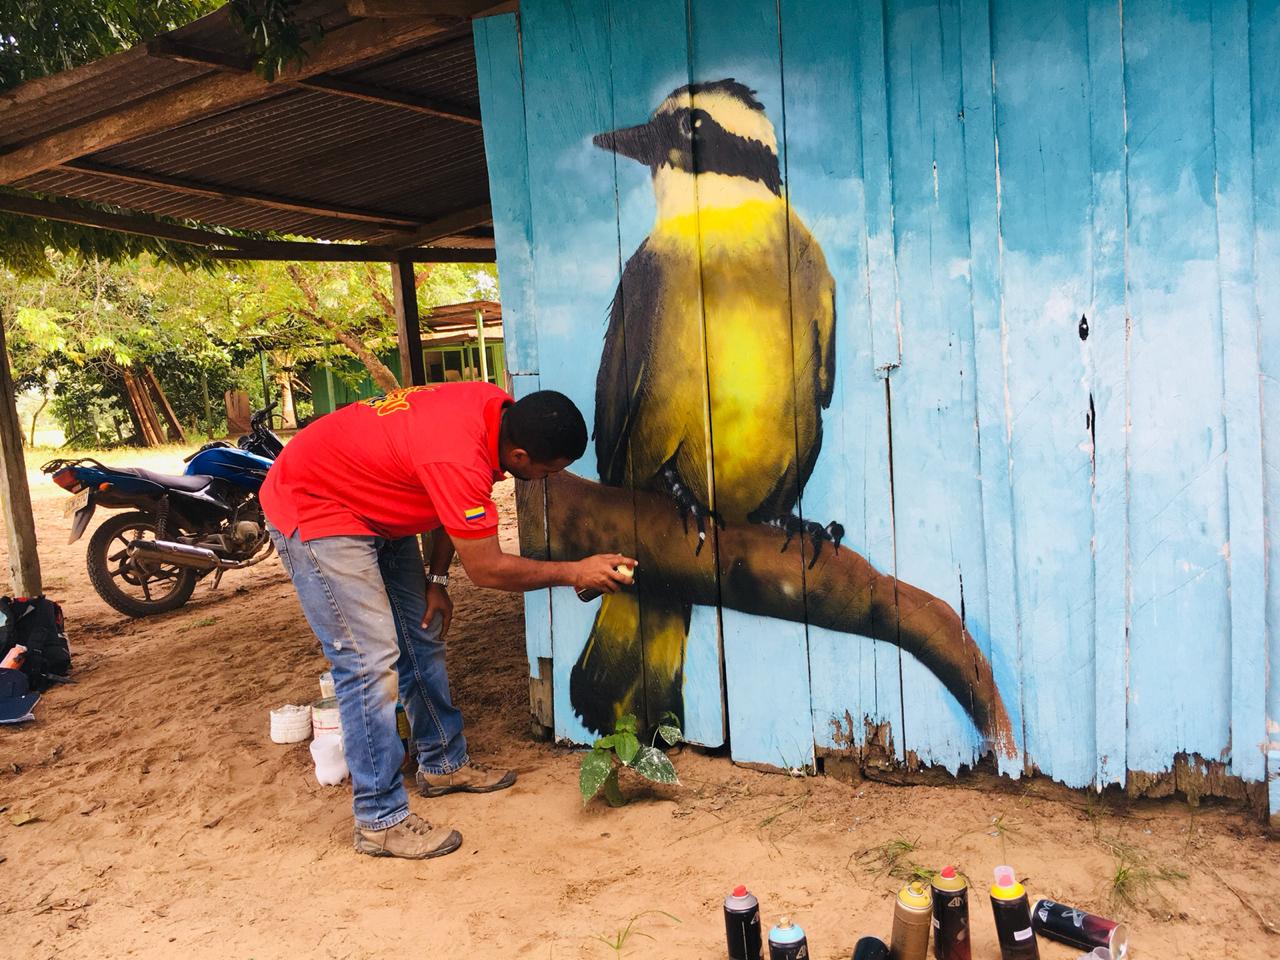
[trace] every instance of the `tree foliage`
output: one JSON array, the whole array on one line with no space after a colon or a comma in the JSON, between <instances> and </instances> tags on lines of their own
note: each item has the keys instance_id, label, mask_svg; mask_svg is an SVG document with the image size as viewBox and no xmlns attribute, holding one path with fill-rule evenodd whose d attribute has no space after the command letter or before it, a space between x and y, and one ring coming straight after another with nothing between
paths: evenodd
<instances>
[{"instance_id":1,"label":"tree foliage","mask_svg":"<svg viewBox=\"0 0 1280 960\"><path fill-rule=\"evenodd\" d=\"M389 269L376 264L290 264L267 262L231 264L215 271L185 271L146 256L113 263L101 258L52 254L47 275L24 275L0 269L0 303L4 303L9 353L18 387L51 396L50 410L69 436L82 444L111 445L133 432L122 392L123 370L137 365L152 368L180 419L187 424L204 424L204 388L218 411L226 389L248 389L255 404L264 401L258 354L263 352L277 382L301 382L309 364L355 355L385 390L398 385L389 369L382 380L369 362L397 348ZM496 283L493 266L451 264L419 266L418 300L423 311L438 304L495 295Z\"/></svg>"},{"instance_id":2,"label":"tree foliage","mask_svg":"<svg viewBox=\"0 0 1280 960\"><path fill-rule=\"evenodd\" d=\"M6 89L39 77L69 69L127 48L178 27L218 8L223 0L47 0L0 0L0 89Z\"/></svg>"}]
</instances>

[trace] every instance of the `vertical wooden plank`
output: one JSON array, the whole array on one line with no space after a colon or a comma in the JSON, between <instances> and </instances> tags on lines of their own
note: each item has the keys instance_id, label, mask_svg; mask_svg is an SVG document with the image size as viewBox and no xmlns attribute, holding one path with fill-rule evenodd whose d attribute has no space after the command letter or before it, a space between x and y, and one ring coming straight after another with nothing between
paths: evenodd
<instances>
[{"instance_id":1,"label":"vertical wooden plank","mask_svg":"<svg viewBox=\"0 0 1280 960\"><path fill-rule=\"evenodd\" d=\"M1092 783L1096 770L1094 743L1092 420L1088 320L1092 196L1085 7L1046 0L995 1L993 39L1000 180L1003 295L1010 434L1008 457L1012 479L1015 561L1021 635L1024 747L1029 764L1074 787Z\"/></svg>"},{"instance_id":2,"label":"vertical wooden plank","mask_svg":"<svg viewBox=\"0 0 1280 960\"><path fill-rule=\"evenodd\" d=\"M513 375L538 374L537 326L533 306L533 238L530 206L523 70L517 14L507 14L473 21L477 71L503 314L504 346L508 371Z\"/></svg>"},{"instance_id":3,"label":"vertical wooden plank","mask_svg":"<svg viewBox=\"0 0 1280 960\"><path fill-rule=\"evenodd\" d=\"M1260 331L1260 360L1263 378L1263 450L1273 452L1263 458L1266 525L1273 532L1267 539L1266 631L1268 636L1267 751L1270 812L1273 825L1280 825L1280 639L1280 538L1273 534L1280 524L1280 460L1273 451L1280 448L1280 72L1272 68L1280 59L1280 0L1254 0L1250 5L1249 55L1252 81L1253 177L1255 221L1254 288Z\"/></svg>"},{"instance_id":4,"label":"vertical wooden plank","mask_svg":"<svg viewBox=\"0 0 1280 960\"><path fill-rule=\"evenodd\" d=\"M521 9L521 45L523 53L531 236L536 239L532 265L533 287L532 302L537 304L537 362L541 386L562 391L578 405L591 428L594 416L597 358L620 268L616 206L616 182L612 155L592 145L592 134L613 129L610 52L606 0L532 0ZM576 713L570 695L570 674L590 634L600 600L583 604L569 587L551 590L555 736L577 742L590 742L595 736ZM589 454L574 469L587 479L597 479L595 459ZM556 556L555 533L550 531L550 550ZM620 553L632 545L619 544Z\"/></svg>"},{"instance_id":5,"label":"vertical wooden plank","mask_svg":"<svg viewBox=\"0 0 1280 960\"><path fill-rule=\"evenodd\" d=\"M960 11L963 137L969 237L969 274L972 304L983 530L988 588L985 609L976 605L968 607L980 618L985 611L984 649L990 660L1014 729L1022 740L1021 641L1018 617L1010 462L1006 364L1008 339L1000 279L1001 247L992 48L992 12L988 0L962 0ZM999 771L1016 777L1022 771L1021 741L1017 757L995 750Z\"/></svg>"},{"instance_id":6,"label":"vertical wooden plank","mask_svg":"<svg viewBox=\"0 0 1280 960\"><path fill-rule=\"evenodd\" d=\"M1100 787L1125 781L1127 743L1129 554L1127 473L1129 413L1127 388L1129 340L1125 282L1126 183L1125 116L1121 10L1116 0L1087 0L1089 130L1092 177L1092 259L1087 362L1091 370L1094 444L1093 497L1094 610L1095 782Z\"/></svg>"},{"instance_id":7,"label":"vertical wooden plank","mask_svg":"<svg viewBox=\"0 0 1280 960\"><path fill-rule=\"evenodd\" d=\"M974 330L969 277L969 228L963 132L959 10L956 2L933 3L922 0L891 0L886 6L888 99L893 167L893 217L902 335L902 366L890 375L894 518L898 578L930 592L953 607L976 633L984 652L990 645L969 609L985 609L987 596L974 363ZM916 659L902 653L903 718L901 739L909 759L956 768L973 762L983 749L981 739L959 704Z\"/></svg>"},{"instance_id":8,"label":"vertical wooden plank","mask_svg":"<svg viewBox=\"0 0 1280 960\"><path fill-rule=\"evenodd\" d=\"M860 127L862 69L858 54L860 13L855 5L834 7L819 0L788 0L781 6L781 25L788 196L823 251L836 285L835 351L838 373L830 406L824 413L824 447L803 496L803 510L812 517L837 517L845 528L844 548L856 550L881 570L892 570L892 533L883 373L876 373L868 286L870 281L863 143ZM832 749L862 745L867 721L880 724L887 719L877 708L874 665L877 652L893 665L892 715L899 716L896 650L885 643L809 626L810 687L814 737L817 746ZM882 128L884 123L882 49L875 49L877 70L870 72L879 92ZM887 168L887 147L881 130L877 145ZM891 323L894 318L891 296L882 307ZM891 259L891 234L886 230L882 240ZM833 137L834 130L855 132Z\"/></svg>"},{"instance_id":9,"label":"vertical wooden plank","mask_svg":"<svg viewBox=\"0 0 1280 960\"><path fill-rule=\"evenodd\" d=\"M494 228L498 270L502 293L504 342L514 395L517 399L539 388L536 318L533 309L533 251L523 73L518 16L512 14L475 20L473 29ZM526 645L531 677L551 685L551 676L542 677L543 663L552 659L551 590L538 590L524 595ZM521 522L521 552L528 556L548 556L544 499L538 512L541 525Z\"/></svg>"},{"instance_id":10,"label":"vertical wooden plank","mask_svg":"<svg viewBox=\"0 0 1280 960\"><path fill-rule=\"evenodd\" d=\"M701 606L690 611L687 628L680 623L688 606L671 602L672 592L652 570L644 575L639 598L647 719L655 724L672 704L666 700L673 657L678 659L682 677L678 708L687 740L694 743L719 747L725 740L723 673L718 609ZM643 5L613 0L608 5L612 75L613 111L618 127L641 125L668 96L690 82L688 21L685 0L654 0ZM673 296L671 288L654 282L633 288L631 299L623 295L619 303L622 343L628 366L638 369L648 364L671 364L684 343L703 344L701 291L692 283L687 304L688 338L682 341L674 337L655 336L648 320L656 312L673 316L680 305L663 306L660 298ZM634 426L627 456L633 468L626 484L666 492L653 470L657 465L644 424L660 419L673 429L680 419L674 412L689 408L704 434L709 432L707 387L701 350L695 365L700 375L681 385L679 395L660 395L649 390L633 396L625 409ZM655 182L648 164L614 154L618 191L618 230L623 258L640 270L645 255L641 251L656 223ZM635 538L642 551L656 555L695 549L691 538L656 543L650 530L638 525ZM697 202L692 180L669 189L685 189L690 207ZM710 465L705 459L689 468L705 478L709 475ZM688 261L681 268L697 273L696 256L690 248ZM702 549L716 550L714 537ZM683 631L683 642L672 642Z\"/></svg>"},{"instance_id":11,"label":"vertical wooden plank","mask_svg":"<svg viewBox=\"0 0 1280 960\"><path fill-rule=\"evenodd\" d=\"M1218 243L1214 203L1212 52L1208 0L1186 0L1173 9L1161 4L1127 5L1124 10L1124 51L1128 118L1128 291L1132 314L1131 345L1130 523L1132 568L1128 763L1131 770L1168 770L1177 751L1217 759L1229 749L1230 689L1229 617L1226 574L1227 532L1221 323L1217 271Z\"/></svg>"},{"instance_id":12,"label":"vertical wooden plank","mask_svg":"<svg viewBox=\"0 0 1280 960\"><path fill-rule=\"evenodd\" d=\"M1231 706L1231 773L1254 782L1265 778L1266 702L1265 557L1259 333L1253 287L1254 233L1253 192L1253 157L1250 64L1248 56L1249 0L1212 0L1212 47L1215 178L1223 349L1224 414L1227 447L1228 585L1230 602Z\"/></svg>"},{"instance_id":13,"label":"vertical wooden plank","mask_svg":"<svg viewBox=\"0 0 1280 960\"><path fill-rule=\"evenodd\" d=\"M531 676L541 677L541 661L551 659L553 655L551 621L551 590L543 589L524 593L526 644ZM546 526L545 487L540 481L530 485L529 489L519 491L521 499L532 498L527 510L521 512L519 529L520 539L520 552L524 556L545 560L549 555L549 546ZM537 375L520 374L512 377L513 396L518 399L541 388Z\"/></svg>"},{"instance_id":14,"label":"vertical wooden plank","mask_svg":"<svg viewBox=\"0 0 1280 960\"><path fill-rule=\"evenodd\" d=\"M809 320L791 316L793 301L806 295L787 288L791 252L785 222L765 200L755 214L727 205L729 190L705 180L699 186L697 219L706 328L715 506L731 521L741 521L761 505L754 492L758 477L776 478L796 456L797 404L800 400L792 351L792 328ZM733 758L794 769L810 767L814 757L806 624L765 620L728 609L722 611L726 696ZM713 0L690 0L692 75L699 83L733 79L752 89L773 129L781 170L786 171L785 136L778 12L775 0L755 0L729 5ZM801 503L775 503L782 510L802 511ZM796 564L807 562L798 542L793 548ZM759 269L745 270L748 257L757 257ZM733 574L721 567L722 581ZM809 282L796 274L791 282Z\"/></svg>"},{"instance_id":15,"label":"vertical wooden plank","mask_svg":"<svg viewBox=\"0 0 1280 960\"><path fill-rule=\"evenodd\" d=\"M5 339L5 309L0 305L0 507L3 511L3 525L6 530L12 591L14 596L36 596L42 593L42 582L35 528L24 460L21 430L16 409L16 399Z\"/></svg>"},{"instance_id":16,"label":"vertical wooden plank","mask_svg":"<svg viewBox=\"0 0 1280 960\"><path fill-rule=\"evenodd\" d=\"M874 367L885 375L901 362L901 336L893 223L893 200L884 9L883 3L854 3L853 8L856 33L854 41L857 57L857 87L859 99L863 181L866 199L867 276L866 293L869 299L871 340Z\"/></svg>"}]
</instances>

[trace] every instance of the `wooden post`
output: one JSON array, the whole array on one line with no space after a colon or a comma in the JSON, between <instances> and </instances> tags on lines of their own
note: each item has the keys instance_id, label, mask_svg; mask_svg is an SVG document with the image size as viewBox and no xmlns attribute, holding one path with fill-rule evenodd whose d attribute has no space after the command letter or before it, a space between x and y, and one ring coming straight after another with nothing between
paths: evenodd
<instances>
[{"instance_id":1,"label":"wooden post","mask_svg":"<svg viewBox=\"0 0 1280 960\"><path fill-rule=\"evenodd\" d=\"M489 373L486 354L485 332L483 314L483 310L479 308L476 312L476 324L479 361L480 377L482 381L487 382L489 377Z\"/></svg>"},{"instance_id":2,"label":"wooden post","mask_svg":"<svg viewBox=\"0 0 1280 960\"><path fill-rule=\"evenodd\" d=\"M12 589L15 596L37 596L43 592L34 521L16 406L15 388L10 369L5 338L4 308L0 307L0 504L7 536Z\"/></svg>"},{"instance_id":3,"label":"wooden post","mask_svg":"<svg viewBox=\"0 0 1280 960\"><path fill-rule=\"evenodd\" d=\"M402 254L391 264L392 280L398 339L401 362L401 383L405 386L425 385L426 381L416 289L416 281L412 261Z\"/></svg>"}]
</instances>

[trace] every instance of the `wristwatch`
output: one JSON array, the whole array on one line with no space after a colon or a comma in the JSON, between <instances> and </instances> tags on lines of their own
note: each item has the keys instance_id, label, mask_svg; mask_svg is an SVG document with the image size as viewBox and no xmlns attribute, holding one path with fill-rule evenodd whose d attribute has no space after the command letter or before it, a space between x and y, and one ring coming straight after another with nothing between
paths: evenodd
<instances>
[{"instance_id":1,"label":"wristwatch","mask_svg":"<svg viewBox=\"0 0 1280 960\"><path fill-rule=\"evenodd\" d=\"M432 574L428 573L425 578L429 584L436 584L447 589L449 582L449 576L446 574Z\"/></svg>"}]
</instances>

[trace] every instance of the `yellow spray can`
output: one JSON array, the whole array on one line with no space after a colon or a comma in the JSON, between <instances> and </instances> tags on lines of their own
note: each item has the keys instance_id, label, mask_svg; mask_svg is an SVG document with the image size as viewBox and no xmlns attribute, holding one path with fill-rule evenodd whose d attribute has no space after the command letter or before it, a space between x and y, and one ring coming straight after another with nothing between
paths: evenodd
<instances>
[{"instance_id":1,"label":"yellow spray can","mask_svg":"<svg viewBox=\"0 0 1280 960\"><path fill-rule=\"evenodd\" d=\"M919 881L911 881L899 891L895 904L890 950L890 960L926 960L933 912L932 895L929 886Z\"/></svg>"}]
</instances>

